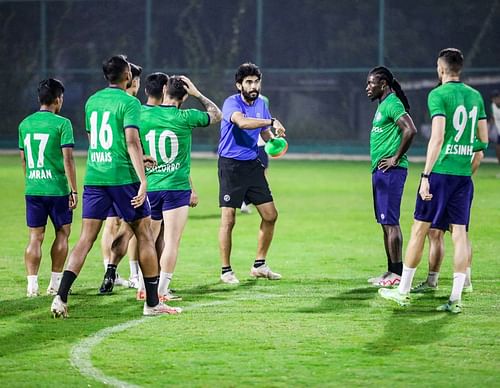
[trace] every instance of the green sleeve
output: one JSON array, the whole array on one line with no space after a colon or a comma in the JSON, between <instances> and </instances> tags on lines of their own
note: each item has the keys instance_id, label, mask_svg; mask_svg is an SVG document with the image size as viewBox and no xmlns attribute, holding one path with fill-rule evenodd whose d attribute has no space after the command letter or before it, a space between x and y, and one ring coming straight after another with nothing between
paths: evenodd
<instances>
[{"instance_id":1,"label":"green sleeve","mask_svg":"<svg viewBox=\"0 0 500 388\"><path fill-rule=\"evenodd\" d=\"M484 101L481 95L479 95L478 114L478 120L487 119L487 116L485 108Z\"/></svg>"},{"instance_id":2,"label":"green sleeve","mask_svg":"<svg viewBox=\"0 0 500 388\"><path fill-rule=\"evenodd\" d=\"M18 146L20 150L24 150L24 143L22 135L22 128L20 124L18 131Z\"/></svg>"},{"instance_id":3,"label":"green sleeve","mask_svg":"<svg viewBox=\"0 0 500 388\"><path fill-rule=\"evenodd\" d=\"M124 115L123 128L132 127L139 128L140 120L141 105L138 99L134 97L130 101L126 106Z\"/></svg>"},{"instance_id":4,"label":"green sleeve","mask_svg":"<svg viewBox=\"0 0 500 388\"><path fill-rule=\"evenodd\" d=\"M62 125L61 130L61 146L70 145L74 145L74 137L72 125L70 121L71 120L65 120Z\"/></svg>"},{"instance_id":5,"label":"green sleeve","mask_svg":"<svg viewBox=\"0 0 500 388\"><path fill-rule=\"evenodd\" d=\"M398 99L395 103L391 105L389 112L389 116L395 123L400 118L407 113L405 109L403 104Z\"/></svg>"},{"instance_id":6,"label":"green sleeve","mask_svg":"<svg viewBox=\"0 0 500 388\"><path fill-rule=\"evenodd\" d=\"M185 112L188 125L192 128L199 127L205 127L209 125L210 123L210 119L208 113L204 111L202 111L195 109L187 109Z\"/></svg>"},{"instance_id":7,"label":"green sleeve","mask_svg":"<svg viewBox=\"0 0 500 388\"><path fill-rule=\"evenodd\" d=\"M428 97L428 108L431 119L435 116L445 116L446 118L446 113L443 99L438 95L434 89L433 91L431 91Z\"/></svg>"}]
</instances>

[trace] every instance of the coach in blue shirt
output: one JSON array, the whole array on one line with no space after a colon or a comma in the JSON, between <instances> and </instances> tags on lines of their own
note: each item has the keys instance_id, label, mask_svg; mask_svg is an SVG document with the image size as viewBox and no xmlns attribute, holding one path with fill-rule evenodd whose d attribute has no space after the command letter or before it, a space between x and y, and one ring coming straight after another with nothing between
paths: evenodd
<instances>
[{"instance_id":1,"label":"coach in blue shirt","mask_svg":"<svg viewBox=\"0 0 500 388\"><path fill-rule=\"evenodd\" d=\"M278 214L264 172L264 167L258 157L258 139L260 134L265 142L275 137L270 128L275 128L277 136L283 136L286 130L279 121L271 116L265 102L259 95L261 87L261 70L253 63L244 63L238 67L235 77L236 86L240 94L231 95L225 100L222 111L221 134L218 150L219 202L221 209L221 222L219 234L219 242L222 265L221 281L230 284L240 283L230 265L230 258L232 243L232 231L235 224L236 209L240 207L245 198L255 205L261 217L261 221L256 258L250 272L251 276L277 280L281 278L280 274L271 271L266 262L266 256L271 243Z\"/></svg>"}]
</instances>

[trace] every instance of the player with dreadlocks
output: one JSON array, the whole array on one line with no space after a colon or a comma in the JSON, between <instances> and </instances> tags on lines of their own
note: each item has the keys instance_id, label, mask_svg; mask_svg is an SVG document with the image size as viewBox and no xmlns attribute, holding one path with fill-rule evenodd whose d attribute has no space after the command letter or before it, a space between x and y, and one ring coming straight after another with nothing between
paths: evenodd
<instances>
[{"instance_id":1,"label":"player with dreadlocks","mask_svg":"<svg viewBox=\"0 0 500 388\"><path fill-rule=\"evenodd\" d=\"M379 104L373 120L370 138L370 150L374 207L376 220L382 226L384 237L384 244L387 257L387 271L380 276L368 279L369 283L379 286L393 286L399 284L402 271L402 249L403 241L401 229L399 224L401 199L407 175L408 160L406 154L417 131L409 113L410 108L408 100L396 79L388 68L382 66L373 68L368 74L366 89L367 95L372 101L378 100Z\"/></svg>"}]
</instances>

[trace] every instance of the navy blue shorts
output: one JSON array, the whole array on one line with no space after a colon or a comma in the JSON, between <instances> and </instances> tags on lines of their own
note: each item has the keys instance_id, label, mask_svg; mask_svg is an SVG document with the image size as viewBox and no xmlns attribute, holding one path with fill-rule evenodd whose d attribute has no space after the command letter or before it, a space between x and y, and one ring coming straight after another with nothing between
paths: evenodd
<instances>
[{"instance_id":1,"label":"navy blue shorts","mask_svg":"<svg viewBox=\"0 0 500 388\"><path fill-rule=\"evenodd\" d=\"M130 184L115 186L84 186L82 218L98 219L102 220L106 219L112 206L116 210L117 216L123 219L127 222L131 222L151 215L150 208L147 198L143 204L138 208L134 208L131 204L133 197L137 195L140 186L139 182Z\"/></svg>"},{"instance_id":2,"label":"navy blue shorts","mask_svg":"<svg viewBox=\"0 0 500 388\"><path fill-rule=\"evenodd\" d=\"M407 168L395 167L384 172L378 169L373 172L372 177L373 196L375 216L378 223L386 225L399 225L400 215L400 207L405 183L407 175Z\"/></svg>"},{"instance_id":3,"label":"navy blue shorts","mask_svg":"<svg viewBox=\"0 0 500 388\"><path fill-rule=\"evenodd\" d=\"M25 195L26 207L26 214L27 226L33 228L45 226L49 217L55 228L58 229L64 225L72 223L73 213L72 209L69 208L69 195L61 196L37 196Z\"/></svg>"},{"instance_id":4,"label":"navy blue shorts","mask_svg":"<svg viewBox=\"0 0 500 388\"><path fill-rule=\"evenodd\" d=\"M148 192L148 198L150 203L151 209L151 218L154 220L163 220L163 211L166 211L190 205L191 190L165 190L163 191L158 191Z\"/></svg>"},{"instance_id":5,"label":"navy blue shorts","mask_svg":"<svg viewBox=\"0 0 500 388\"><path fill-rule=\"evenodd\" d=\"M119 217L118 212L115 208L114 204L113 207L112 205L108 211L107 217Z\"/></svg>"},{"instance_id":6,"label":"navy blue shorts","mask_svg":"<svg viewBox=\"0 0 500 388\"><path fill-rule=\"evenodd\" d=\"M460 176L432 173L429 178L430 192L433 196L430 201L423 201L417 191L416 205L414 215L415 220L429 222L433 225L440 226L439 229L451 224L462 225L469 225L470 212L473 195L473 184L470 176Z\"/></svg>"}]
</instances>

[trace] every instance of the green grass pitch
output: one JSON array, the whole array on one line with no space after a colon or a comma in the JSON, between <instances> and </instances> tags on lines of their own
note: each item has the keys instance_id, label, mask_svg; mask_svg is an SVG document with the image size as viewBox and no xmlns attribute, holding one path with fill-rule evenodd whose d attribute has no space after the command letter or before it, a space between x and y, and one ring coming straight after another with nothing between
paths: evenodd
<instances>
[{"instance_id":1,"label":"green grass pitch","mask_svg":"<svg viewBox=\"0 0 500 388\"><path fill-rule=\"evenodd\" d=\"M185 308L185 313L175 317L142 318L142 303L136 302L134 290L118 288L112 296L97 296L97 289L102 279L103 266L98 245L94 246L69 299L69 320L53 320L49 312L51 297L27 298L23 251L27 242L22 173L18 156L0 156L0 180L2 184L0 262L0 380L3 386L47 386L98 387L106 385L139 386L266 386L278 387L301 386L500 386L500 319L499 298L500 184L497 165L483 165L475 178L475 195L470 232L474 248L473 280L474 292L464 297L464 313L454 316L433 310L449 296L452 272L450 236L446 237L446 255L438 293L415 299L409 308L399 308L379 298L375 289L367 284L366 279L384 271L385 257L381 231L373 216L369 167L368 162L272 161L269 176L279 215L275 236L268 259L270 266L284 276L282 281L253 280L247 275L255 253L259 219L258 214L238 215L233 240L233 267L242 282L238 287L219 284L217 177L216 160L193 160L192 176L200 196L200 205L191 211L181 246L179 261L172 285L185 300L175 304ZM409 234L421 164L412 163L403 199L401 223L406 244ZM50 271L49 245L54 232L48 227L39 280L42 292L47 287ZM74 244L80 232L81 202L74 221L70 245ZM416 282L426 277L426 256L416 275ZM84 159L78 158L79 192L84 172ZM124 261L118 272L128 277L128 264Z\"/></svg>"}]
</instances>

